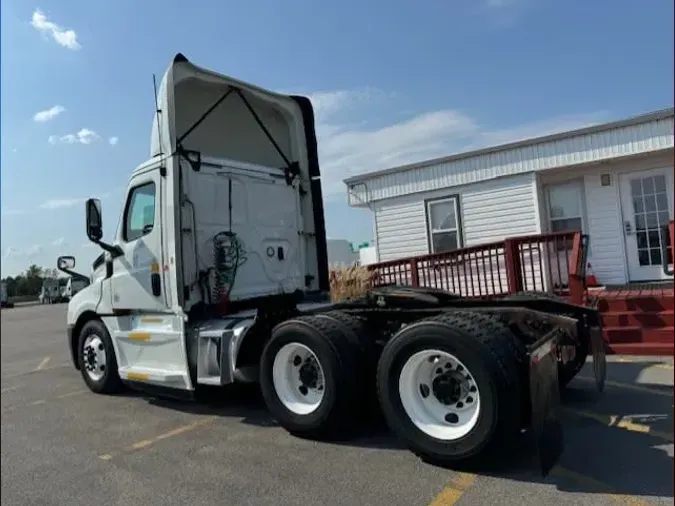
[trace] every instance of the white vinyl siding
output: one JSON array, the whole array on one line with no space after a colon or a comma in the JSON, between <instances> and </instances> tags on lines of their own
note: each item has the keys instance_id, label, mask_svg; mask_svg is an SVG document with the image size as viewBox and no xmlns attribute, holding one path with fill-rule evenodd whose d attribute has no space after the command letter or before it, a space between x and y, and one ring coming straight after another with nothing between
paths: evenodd
<instances>
[{"instance_id":1,"label":"white vinyl siding","mask_svg":"<svg viewBox=\"0 0 675 506\"><path fill-rule=\"evenodd\" d=\"M531 173L517 176L501 178L460 188L461 192L460 209L462 220L462 227L465 247L502 240L506 237L529 235L539 233L535 194L535 175Z\"/></svg>"},{"instance_id":2,"label":"white vinyl siding","mask_svg":"<svg viewBox=\"0 0 675 506\"><path fill-rule=\"evenodd\" d=\"M428 250L424 203L420 198L406 201L393 201L381 204L376 208L375 217L377 221L377 231L376 244L380 261L385 261L427 254Z\"/></svg>"},{"instance_id":3,"label":"white vinyl siding","mask_svg":"<svg viewBox=\"0 0 675 506\"><path fill-rule=\"evenodd\" d=\"M536 234L540 232L536 204L536 187L534 174L524 174L466 186L452 188L447 191L388 200L378 204L376 210L379 256L380 262L429 254L429 248L426 205L430 200L458 196L460 231L465 247L500 241L508 237ZM441 273L427 266L422 266L420 273L420 284L440 282L440 278L444 277L443 288L469 295L496 293L506 290L507 284L504 260L497 262L497 251L492 251L492 266L489 257L482 258L472 257L466 264L467 272L452 276L447 272ZM523 266L527 279L539 278L538 259L535 255L535 276L528 261ZM501 279L494 279L494 288L488 279L490 271L501 274ZM542 288L540 285L528 286L529 290Z\"/></svg>"}]
</instances>

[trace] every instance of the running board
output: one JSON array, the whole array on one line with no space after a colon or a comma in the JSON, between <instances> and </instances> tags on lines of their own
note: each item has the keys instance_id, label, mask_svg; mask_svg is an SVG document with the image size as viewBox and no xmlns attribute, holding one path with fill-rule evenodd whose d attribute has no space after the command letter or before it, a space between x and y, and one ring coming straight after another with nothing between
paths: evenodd
<instances>
[{"instance_id":1,"label":"running board","mask_svg":"<svg viewBox=\"0 0 675 506\"><path fill-rule=\"evenodd\" d=\"M123 367L119 369L119 376L122 381L141 383L148 383L173 388L187 389L187 376L183 373L172 371L160 370L148 367Z\"/></svg>"}]
</instances>

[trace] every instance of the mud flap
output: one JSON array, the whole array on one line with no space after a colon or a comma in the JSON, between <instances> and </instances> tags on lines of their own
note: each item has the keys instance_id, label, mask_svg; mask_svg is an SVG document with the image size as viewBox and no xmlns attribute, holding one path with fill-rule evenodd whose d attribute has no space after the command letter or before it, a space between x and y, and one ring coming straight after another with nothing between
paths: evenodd
<instances>
[{"instance_id":1,"label":"mud flap","mask_svg":"<svg viewBox=\"0 0 675 506\"><path fill-rule=\"evenodd\" d=\"M601 328L597 327L592 327L590 330L591 346L593 361L593 369L597 390L601 393L604 389L606 377L606 355L605 344Z\"/></svg>"},{"instance_id":2,"label":"mud flap","mask_svg":"<svg viewBox=\"0 0 675 506\"><path fill-rule=\"evenodd\" d=\"M535 454L536 464L543 476L547 476L562 455L564 444L562 425L560 419L560 395L558 379L558 366L556 354L557 336L549 336L548 338L535 344L530 354L529 377L531 412L531 429L535 447Z\"/></svg>"}]
</instances>

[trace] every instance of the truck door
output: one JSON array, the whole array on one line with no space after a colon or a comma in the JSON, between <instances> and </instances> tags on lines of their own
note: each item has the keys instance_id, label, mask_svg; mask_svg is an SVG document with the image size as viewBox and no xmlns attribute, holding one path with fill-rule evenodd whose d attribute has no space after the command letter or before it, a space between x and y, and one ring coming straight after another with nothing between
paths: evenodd
<instances>
[{"instance_id":1,"label":"truck door","mask_svg":"<svg viewBox=\"0 0 675 506\"><path fill-rule=\"evenodd\" d=\"M131 310L141 312L161 312L166 310L166 291L163 285L162 268L163 262L162 253L162 224L161 185L163 180L158 168L139 174L132 179L117 234L116 242L124 253L112 261L111 294L112 299L111 303L113 310Z\"/></svg>"}]
</instances>

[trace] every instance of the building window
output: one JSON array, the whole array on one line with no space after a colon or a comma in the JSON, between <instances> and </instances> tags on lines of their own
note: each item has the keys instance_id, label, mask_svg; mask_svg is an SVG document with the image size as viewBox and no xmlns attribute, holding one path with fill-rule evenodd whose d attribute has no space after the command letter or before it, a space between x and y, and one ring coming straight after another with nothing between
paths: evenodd
<instances>
[{"instance_id":1,"label":"building window","mask_svg":"<svg viewBox=\"0 0 675 506\"><path fill-rule=\"evenodd\" d=\"M549 225L550 232L575 231L579 231L583 230L583 213L581 187L580 182L571 182L564 184L549 186L547 190L547 194Z\"/></svg>"},{"instance_id":2,"label":"building window","mask_svg":"<svg viewBox=\"0 0 675 506\"><path fill-rule=\"evenodd\" d=\"M461 232L459 212L459 204L457 196L426 201L426 216L429 235L429 239L430 249L432 253L436 253L454 250L461 247Z\"/></svg>"}]
</instances>

